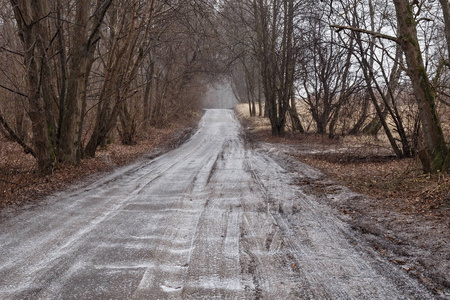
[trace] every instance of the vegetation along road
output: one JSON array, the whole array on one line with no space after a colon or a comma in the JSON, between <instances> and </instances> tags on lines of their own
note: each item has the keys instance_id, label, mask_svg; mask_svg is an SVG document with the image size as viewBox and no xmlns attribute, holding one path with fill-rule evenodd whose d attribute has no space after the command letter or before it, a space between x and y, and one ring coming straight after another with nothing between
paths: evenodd
<instances>
[{"instance_id":1,"label":"vegetation along road","mask_svg":"<svg viewBox=\"0 0 450 300\"><path fill-rule=\"evenodd\" d=\"M197 132L181 147L154 159L148 159L120 169L100 179L54 195L40 205L8 218L0 224L0 299L433 299L433 295L401 269L380 259L375 252L359 242L357 234L335 215L332 209L302 191L302 185L294 184L305 178L313 182L319 172L298 162L297 172L289 171L262 149L247 147L240 133L240 126L231 110L207 110Z\"/></svg>"}]
</instances>

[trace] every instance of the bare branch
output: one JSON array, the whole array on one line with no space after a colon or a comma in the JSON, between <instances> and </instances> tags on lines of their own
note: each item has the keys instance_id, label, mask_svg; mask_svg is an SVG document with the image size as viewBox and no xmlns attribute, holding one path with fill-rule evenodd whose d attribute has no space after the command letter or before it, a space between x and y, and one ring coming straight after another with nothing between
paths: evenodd
<instances>
[{"instance_id":1,"label":"bare branch","mask_svg":"<svg viewBox=\"0 0 450 300\"><path fill-rule=\"evenodd\" d=\"M6 89L7 90L13 93L20 95L20 96L28 98L28 95L22 93L18 91L16 91L12 89L2 85L3 84L0 84L0 88Z\"/></svg>"},{"instance_id":2,"label":"bare branch","mask_svg":"<svg viewBox=\"0 0 450 300\"><path fill-rule=\"evenodd\" d=\"M335 28L336 28L336 32L338 32L342 30L349 30L357 32L359 32L371 35L377 38L381 38L386 39L393 41L397 43L398 42L398 38L393 36L388 35L377 32L372 31L360 28L350 27L351 26L334 25L330 25L330 27Z\"/></svg>"},{"instance_id":3,"label":"bare branch","mask_svg":"<svg viewBox=\"0 0 450 300\"><path fill-rule=\"evenodd\" d=\"M47 15L43 16L37 20L28 25L29 26L33 26L33 25L38 23L44 19L48 18L49 17L50 17L53 12L49 12Z\"/></svg>"},{"instance_id":4,"label":"bare branch","mask_svg":"<svg viewBox=\"0 0 450 300\"><path fill-rule=\"evenodd\" d=\"M36 158L36 154L32 148L25 144L25 143L9 126L6 121L0 113L0 122L9 134L11 137L13 139L20 145L24 148L25 153L30 154L34 157Z\"/></svg>"},{"instance_id":5,"label":"bare branch","mask_svg":"<svg viewBox=\"0 0 450 300\"><path fill-rule=\"evenodd\" d=\"M1 48L0 46L0 49L6 52L14 54L19 56L24 57L24 54L19 52L8 49L2 46Z\"/></svg>"},{"instance_id":6,"label":"bare branch","mask_svg":"<svg viewBox=\"0 0 450 300\"><path fill-rule=\"evenodd\" d=\"M450 102L446 101L440 97L437 98L438 100L439 101L447 106L449 106L450 108ZM440 93L443 94L445 93Z\"/></svg>"},{"instance_id":7,"label":"bare branch","mask_svg":"<svg viewBox=\"0 0 450 300\"><path fill-rule=\"evenodd\" d=\"M95 44L99 39L96 34L99 32L100 27L107 12L112 3L112 0L108 0L101 3L99 1L97 9L95 13L94 14L95 17L92 31L88 39L88 45L89 47Z\"/></svg>"}]
</instances>

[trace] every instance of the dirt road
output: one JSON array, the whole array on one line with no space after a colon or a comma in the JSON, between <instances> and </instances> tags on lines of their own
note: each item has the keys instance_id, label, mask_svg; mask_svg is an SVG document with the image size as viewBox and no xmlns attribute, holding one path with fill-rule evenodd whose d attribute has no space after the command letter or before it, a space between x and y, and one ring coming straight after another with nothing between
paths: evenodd
<instances>
[{"instance_id":1,"label":"dirt road","mask_svg":"<svg viewBox=\"0 0 450 300\"><path fill-rule=\"evenodd\" d=\"M294 183L314 181L321 174L305 165L299 165L296 172L289 172L273 159L268 150L246 149L239 134L240 128L231 110L208 110L200 123L198 132L186 143L179 148L155 159L136 163L76 189L55 195L38 206L3 220L0 224L0 299L434 299L431 295L401 269L384 262L359 242L357 235L328 207L302 191L302 186Z\"/></svg>"}]
</instances>

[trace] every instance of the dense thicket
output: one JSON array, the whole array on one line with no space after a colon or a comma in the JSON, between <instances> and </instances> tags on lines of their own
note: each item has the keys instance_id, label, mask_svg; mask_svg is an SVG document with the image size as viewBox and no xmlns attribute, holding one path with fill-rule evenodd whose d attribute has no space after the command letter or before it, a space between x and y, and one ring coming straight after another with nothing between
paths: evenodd
<instances>
[{"instance_id":1,"label":"dense thicket","mask_svg":"<svg viewBox=\"0 0 450 300\"><path fill-rule=\"evenodd\" d=\"M3 132L18 142L35 157L40 171L49 172L57 162L77 163L84 156L94 156L98 147L108 142L116 129L123 144L134 144L138 130L144 130L150 126L164 126L174 115L200 109L200 97L206 86L204 74L208 69L207 65L211 61L208 38L209 27L203 22L208 22L210 9L193 1L87 0L66 1L56 0L49 1L1 0L0 31L1 37L0 66L1 97L0 116Z\"/></svg>"}]
</instances>

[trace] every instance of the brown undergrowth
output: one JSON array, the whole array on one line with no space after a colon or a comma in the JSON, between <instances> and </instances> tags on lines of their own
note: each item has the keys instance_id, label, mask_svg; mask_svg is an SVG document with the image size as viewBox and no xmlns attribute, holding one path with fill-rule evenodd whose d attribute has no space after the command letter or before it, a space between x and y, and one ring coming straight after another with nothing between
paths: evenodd
<instances>
[{"instance_id":1,"label":"brown undergrowth","mask_svg":"<svg viewBox=\"0 0 450 300\"><path fill-rule=\"evenodd\" d=\"M196 120L187 122L181 121L175 122L163 129L152 128L138 137L137 145L127 146L117 143L113 143L104 148L97 151L95 158L83 159L79 165L60 164L55 167L52 174L44 176L35 172L35 159L30 155L25 155L21 147L15 143L6 139L0 135L0 209L12 209L33 203L37 200L51 193L62 189L94 173L109 171L116 167L130 163L145 154L155 156L175 147L192 133Z\"/></svg>"},{"instance_id":2,"label":"brown undergrowth","mask_svg":"<svg viewBox=\"0 0 450 300\"><path fill-rule=\"evenodd\" d=\"M398 160L394 158L371 156L362 158L344 154L342 155L297 155L298 159L318 168L338 183L349 187L356 192L369 195L393 209L410 214L425 214L437 216L449 216L448 206L450 199L450 176L441 174L435 175L423 174L414 159L406 159Z\"/></svg>"},{"instance_id":3,"label":"brown undergrowth","mask_svg":"<svg viewBox=\"0 0 450 300\"><path fill-rule=\"evenodd\" d=\"M397 159L384 141L371 137L350 137L331 139L325 136L314 134L304 134L288 132L285 137L272 136L267 121L257 117L249 118L240 116L241 121L254 140L270 143L277 143L291 145L293 150L290 155L307 164L319 169L337 183L344 185L357 192L371 196L396 210L413 214L425 214L450 217L450 174L424 174L421 169L420 163L417 158Z\"/></svg>"}]
</instances>

